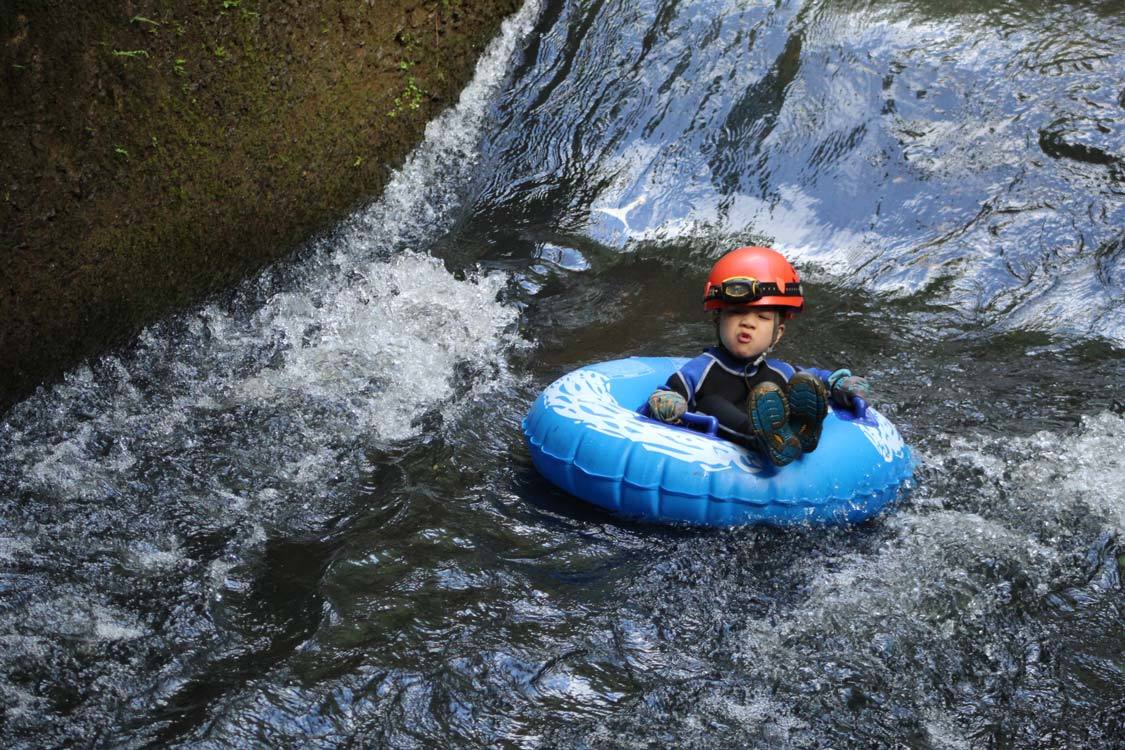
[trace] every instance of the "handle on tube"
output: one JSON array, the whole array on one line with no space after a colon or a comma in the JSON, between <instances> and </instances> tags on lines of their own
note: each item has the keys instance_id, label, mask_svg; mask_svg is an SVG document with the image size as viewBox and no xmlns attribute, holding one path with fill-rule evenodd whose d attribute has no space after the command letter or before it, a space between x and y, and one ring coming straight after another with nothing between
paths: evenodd
<instances>
[{"instance_id":1,"label":"handle on tube","mask_svg":"<svg viewBox=\"0 0 1125 750\"><path fill-rule=\"evenodd\" d=\"M694 412L687 412L682 415L682 419L685 424L693 428L704 432L709 435L717 435L719 423L717 418L713 416Z\"/></svg>"},{"instance_id":2,"label":"handle on tube","mask_svg":"<svg viewBox=\"0 0 1125 750\"><path fill-rule=\"evenodd\" d=\"M860 419L865 418L869 406L866 400L858 396L853 396L852 400L853 404L853 411L856 417Z\"/></svg>"}]
</instances>

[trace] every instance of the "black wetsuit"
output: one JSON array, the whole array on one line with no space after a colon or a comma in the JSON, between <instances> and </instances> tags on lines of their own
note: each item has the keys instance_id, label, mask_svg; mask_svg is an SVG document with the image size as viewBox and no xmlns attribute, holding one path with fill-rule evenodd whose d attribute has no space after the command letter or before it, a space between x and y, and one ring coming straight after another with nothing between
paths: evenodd
<instances>
[{"instance_id":1,"label":"black wetsuit","mask_svg":"<svg viewBox=\"0 0 1125 750\"><path fill-rule=\"evenodd\" d=\"M756 447L748 411L749 393L760 383L772 382L787 391L789 379L798 371L808 371L826 383L830 372L813 368L797 368L783 361L770 359L744 360L736 357L720 344L691 360L669 377L664 388L677 392L687 400L689 410L708 414L718 419L720 436L733 442Z\"/></svg>"}]
</instances>

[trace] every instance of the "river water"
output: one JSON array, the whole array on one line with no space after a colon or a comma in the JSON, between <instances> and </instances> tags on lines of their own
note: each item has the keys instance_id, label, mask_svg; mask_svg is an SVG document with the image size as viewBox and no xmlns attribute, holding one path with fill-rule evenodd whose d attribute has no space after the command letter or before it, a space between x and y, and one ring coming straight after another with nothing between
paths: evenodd
<instances>
[{"instance_id":1,"label":"river water","mask_svg":"<svg viewBox=\"0 0 1125 750\"><path fill-rule=\"evenodd\" d=\"M1125 261L1125 13L1113 2L751 2L747 0L528 2L488 50L458 106L431 123L426 139L378 200L236 292L146 330L130 347L80 367L11 410L0 424L0 727L5 747L1121 748L1125 729L1125 449ZM747 242L772 243L795 261L808 281L809 309L791 326L779 354L792 362L864 372L922 461L913 490L890 513L856 528L698 530L633 524L585 507L545 483L531 467L518 424L540 388L576 365L635 354L693 355L710 342L711 327L698 308L702 278L723 249Z\"/></svg>"}]
</instances>

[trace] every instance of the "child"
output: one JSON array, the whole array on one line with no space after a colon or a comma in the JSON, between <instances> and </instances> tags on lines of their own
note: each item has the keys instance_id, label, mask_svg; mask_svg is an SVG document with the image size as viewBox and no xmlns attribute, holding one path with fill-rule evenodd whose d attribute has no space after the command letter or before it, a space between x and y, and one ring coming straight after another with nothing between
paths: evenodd
<instances>
[{"instance_id":1,"label":"child","mask_svg":"<svg viewBox=\"0 0 1125 750\"><path fill-rule=\"evenodd\" d=\"M775 466L783 466L817 447L830 396L839 406L851 407L855 396L868 400L872 391L867 381L844 370L828 371L809 368L796 368L784 362L765 358L785 334L785 321L803 308L804 300L798 274L780 253L765 247L740 247L724 255L713 267L704 290L704 309L713 311L719 343L684 365L648 401L649 416L667 422L678 422L686 410L698 411L718 418L720 436L763 452Z\"/></svg>"}]
</instances>

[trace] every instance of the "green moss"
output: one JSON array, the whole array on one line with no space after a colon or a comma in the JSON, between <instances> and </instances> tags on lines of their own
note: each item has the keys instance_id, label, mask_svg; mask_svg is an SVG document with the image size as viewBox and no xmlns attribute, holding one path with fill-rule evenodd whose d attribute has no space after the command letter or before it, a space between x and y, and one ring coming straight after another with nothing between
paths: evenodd
<instances>
[{"instance_id":1,"label":"green moss","mask_svg":"<svg viewBox=\"0 0 1125 750\"><path fill-rule=\"evenodd\" d=\"M393 118L398 116L405 111L415 111L421 108L425 92L417 85L417 79L413 76L407 76L406 83L402 91L393 101L393 108L387 113L389 117Z\"/></svg>"}]
</instances>

